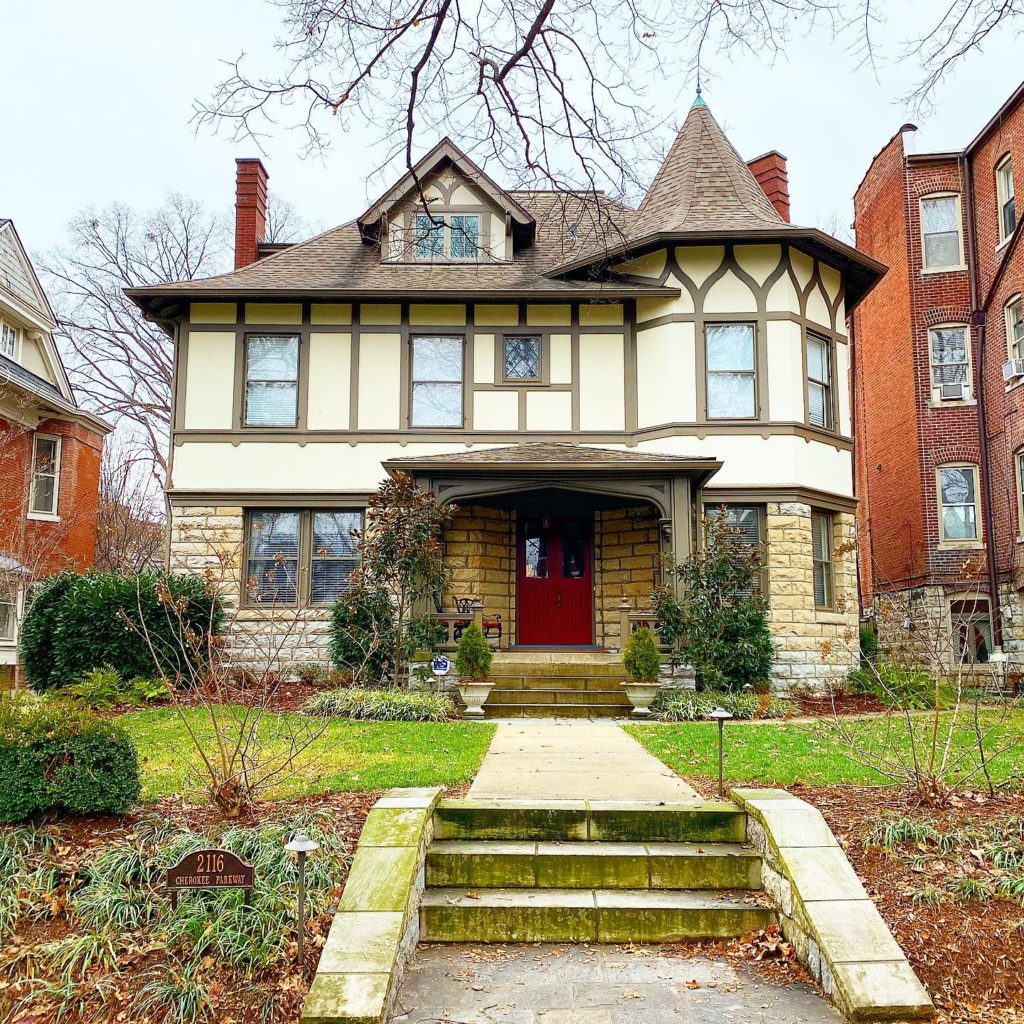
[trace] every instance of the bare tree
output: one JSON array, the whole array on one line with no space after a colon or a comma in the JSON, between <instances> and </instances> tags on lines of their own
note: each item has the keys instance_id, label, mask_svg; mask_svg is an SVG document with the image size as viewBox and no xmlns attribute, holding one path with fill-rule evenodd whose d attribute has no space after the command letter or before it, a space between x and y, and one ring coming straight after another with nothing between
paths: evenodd
<instances>
[{"instance_id":1,"label":"bare tree","mask_svg":"<svg viewBox=\"0 0 1024 1024\"><path fill-rule=\"evenodd\" d=\"M139 467L138 460L115 443L105 446L100 472L95 557L95 566L98 570L134 573L159 570L161 566L164 536L164 515L163 504L152 486L147 473L149 466Z\"/></svg>"},{"instance_id":2,"label":"bare tree","mask_svg":"<svg viewBox=\"0 0 1024 1024\"><path fill-rule=\"evenodd\" d=\"M477 159L500 166L515 184L606 190L619 198L638 188L652 154L649 140L656 121L644 95L653 81L700 81L700 71L742 53L770 57L783 53L793 35L821 31L848 50L854 63L875 65L880 59L917 60L922 76L911 97L924 106L947 73L1000 29L1008 31L1024 11L1024 0L949 0L916 40L881 51L875 37L889 4L882 0L695 0L684 5L667 0L478 0L473 4L458 0L274 0L283 12L284 30L276 45L282 59L278 67L252 69L244 55L233 61L211 98L195 103L196 121L258 142L263 133L279 123L303 133L306 151L320 151L330 144L332 120L344 130L367 125L383 145L385 166L399 159L411 170L419 150L418 134L425 125L431 142L446 134L456 138Z\"/></svg>"}]
</instances>

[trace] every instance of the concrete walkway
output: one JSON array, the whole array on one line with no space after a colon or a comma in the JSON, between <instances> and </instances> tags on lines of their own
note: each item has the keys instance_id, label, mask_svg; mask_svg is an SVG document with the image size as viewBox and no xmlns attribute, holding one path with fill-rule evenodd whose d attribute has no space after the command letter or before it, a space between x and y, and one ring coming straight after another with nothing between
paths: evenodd
<instances>
[{"instance_id":1,"label":"concrete walkway","mask_svg":"<svg viewBox=\"0 0 1024 1024\"><path fill-rule=\"evenodd\" d=\"M741 964L699 957L675 956L659 947L583 946L444 945L420 947L414 955L397 1000L391 1024L689 1024L842 1024L842 1016L807 984L795 983L782 987L760 980Z\"/></svg>"},{"instance_id":2,"label":"concrete walkway","mask_svg":"<svg viewBox=\"0 0 1024 1024\"><path fill-rule=\"evenodd\" d=\"M498 724L494 738L468 795L476 799L579 799L673 803L700 800L697 793L614 722L571 720L554 722L543 719L527 719Z\"/></svg>"}]
</instances>

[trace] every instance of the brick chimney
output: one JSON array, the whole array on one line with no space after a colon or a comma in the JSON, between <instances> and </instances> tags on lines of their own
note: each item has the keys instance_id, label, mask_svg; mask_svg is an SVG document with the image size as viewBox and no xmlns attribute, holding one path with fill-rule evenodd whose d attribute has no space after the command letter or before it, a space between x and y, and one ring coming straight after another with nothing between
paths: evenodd
<instances>
[{"instance_id":1,"label":"brick chimney","mask_svg":"<svg viewBox=\"0 0 1024 1024\"><path fill-rule=\"evenodd\" d=\"M787 160L785 156L774 150L747 162L747 165L765 194L784 221L790 222L790 202L788 182Z\"/></svg>"},{"instance_id":2,"label":"brick chimney","mask_svg":"<svg viewBox=\"0 0 1024 1024\"><path fill-rule=\"evenodd\" d=\"M266 231L268 187L269 175L260 158L241 158L236 160L235 254L235 270L250 265L259 259L258 246L264 239Z\"/></svg>"}]
</instances>

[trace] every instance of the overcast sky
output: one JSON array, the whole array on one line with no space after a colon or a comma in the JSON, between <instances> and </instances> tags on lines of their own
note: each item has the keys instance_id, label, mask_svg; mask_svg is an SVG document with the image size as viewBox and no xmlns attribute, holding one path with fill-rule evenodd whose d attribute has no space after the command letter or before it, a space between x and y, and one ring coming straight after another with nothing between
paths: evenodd
<instances>
[{"instance_id":1,"label":"overcast sky","mask_svg":"<svg viewBox=\"0 0 1024 1024\"><path fill-rule=\"evenodd\" d=\"M66 222L82 208L119 201L141 208L153 207L172 189L194 195L212 207L227 210L233 202L234 157L254 155L254 147L194 129L190 122L193 99L208 96L224 71L218 62L244 52L268 55L279 24L279 10L260 0L1 0L5 87L0 112L5 144L0 166L0 216L13 217L26 244L35 254L61 242ZM793 42L786 57L770 65L743 56L732 63L712 59L704 98L745 159L774 148L788 156L794 222L824 224L836 210L847 222L851 196L872 157L909 116L899 101L918 75L913 63L856 70L856 61L822 32ZM292 203L309 222L327 227L355 216L384 189L378 179L367 185L365 178L381 159L368 137L347 139L324 160L299 158L300 138L281 130L263 143L273 191ZM962 147L1020 82L1019 42L1004 31L981 57L971 57L936 96L937 107L927 118L911 117L921 128L914 143L917 152ZM925 13L942 6L946 0L889 0L889 22L876 33L893 44L915 33ZM681 121L692 99L692 86L676 81L654 86L649 96L662 115Z\"/></svg>"}]
</instances>

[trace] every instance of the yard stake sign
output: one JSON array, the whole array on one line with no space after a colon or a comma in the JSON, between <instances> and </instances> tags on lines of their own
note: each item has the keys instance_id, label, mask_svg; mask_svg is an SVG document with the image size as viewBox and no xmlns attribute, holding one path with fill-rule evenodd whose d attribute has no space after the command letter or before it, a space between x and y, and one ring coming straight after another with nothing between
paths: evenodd
<instances>
[{"instance_id":1,"label":"yard stake sign","mask_svg":"<svg viewBox=\"0 0 1024 1024\"><path fill-rule=\"evenodd\" d=\"M171 894L171 907L176 910L178 890L201 889L240 888L245 890L245 902L249 903L254 883L254 868L229 851L217 849L207 849L188 854L167 871L167 885Z\"/></svg>"}]
</instances>

